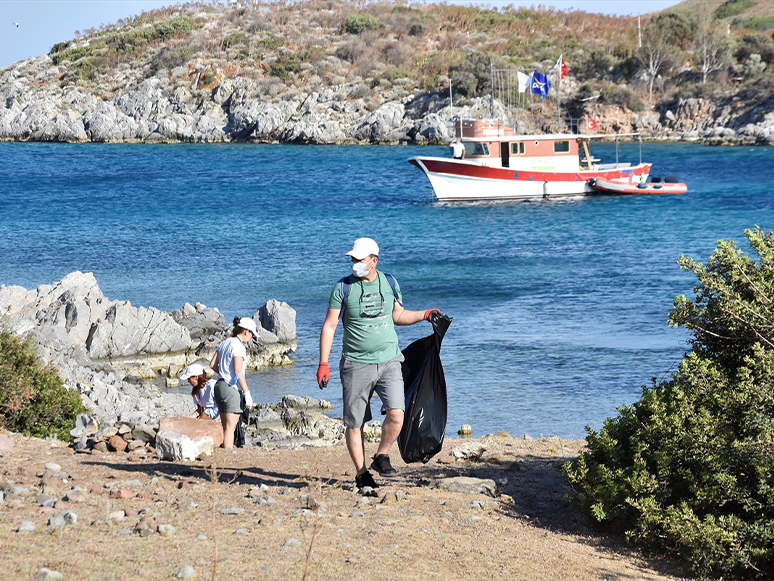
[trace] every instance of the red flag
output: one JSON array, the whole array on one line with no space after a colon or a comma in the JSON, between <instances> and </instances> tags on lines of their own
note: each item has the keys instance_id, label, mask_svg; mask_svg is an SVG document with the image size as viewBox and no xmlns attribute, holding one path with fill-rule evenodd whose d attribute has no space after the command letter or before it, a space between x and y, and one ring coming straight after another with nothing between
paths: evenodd
<instances>
[{"instance_id":1,"label":"red flag","mask_svg":"<svg viewBox=\"0 0 774 581\"><path fill-rule=\"evenodd\" d=\"M598 125L593 119L589 118L587 118L587 129L590 130L599 130L599 126Z\"/></svg>"},{"instance_id":2,"label":"red flag","mask_svg":"<svg viewBox=\"0 0 774 581\"><path fill-rule=\"evenodd\" d=\"M569 70L566 64L563 60L563 56L561 54L555 66L559 71L559 81L563 78L568 75Z\"/></svg>"}]
</instances>

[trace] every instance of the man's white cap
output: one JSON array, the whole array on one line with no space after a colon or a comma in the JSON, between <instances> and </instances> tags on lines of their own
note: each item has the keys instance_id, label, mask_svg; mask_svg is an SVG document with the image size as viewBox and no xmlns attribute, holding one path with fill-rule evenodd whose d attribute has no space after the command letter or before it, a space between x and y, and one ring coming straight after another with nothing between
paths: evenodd
<instances>
[{"instance_id":1,"label":"man's white cap","mask_svg":"<svg viewBox=\"0 0 774 581\"><path fill-rule=\"evenodd\" d=\"M376 242L370 238L360 238L355 241L353 247L346 255L348 255L360 261L370 255L378 256L379 252L379 248Z\"/></svg>"},{"instance_id":2,"label":"man's white cap","mask_svg":"<svg viewBox=\"0 0 774 581\"><path fill-rule=\"evenodd\" d=\"M238 326L243 329L246 329L252 332L254 336L258 336L257 328L255 322L252 318L242 317L244 318L240 318Z\"/></svg>"},{"instance_id":3,"label":"man's white cap","mask_svg":"<svg viewBox=\"0 0 774 581\"><path fill-rule=\"evenodd\" d=\"M214 376L214 372L210 367L206 367L199 363L191 363L182 373L179 379L186 380L192 377L199 376L204 374L208 377Z\"/></svg>"}]
</instances>

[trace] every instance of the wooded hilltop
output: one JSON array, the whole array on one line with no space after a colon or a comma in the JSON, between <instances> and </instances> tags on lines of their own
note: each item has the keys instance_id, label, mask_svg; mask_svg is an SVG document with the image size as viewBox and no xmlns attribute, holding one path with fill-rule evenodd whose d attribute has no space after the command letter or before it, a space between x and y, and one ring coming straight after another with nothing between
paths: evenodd
<instances>
[{"instance_id":1,"label":"wooded hilltop","mask_svg":"<svg viewBox=\"0 0 774 581\"><path fill-rule=\"evenodd\" d=\"M586 118L594 119L603 133L642 132L646 137L731 144L774 143L774 4L760 0L689 0L665 11L637 18L548 9L407 3L303 0L297 2L185 3L81 32L53 46L49 54L31 58L0 70L0 140L94 142L219 142L238 141L308 143L441 143L451 138L454 119L496 116L529 131L524 119L530 115L546 115L538 130L556 130L556 61L562 57L570 72L559 84L562 118L575 118L584 132ZM496 87L491 104L490 67L544 71L554 85L545 100Z\"/></svg>"}]
</instances>

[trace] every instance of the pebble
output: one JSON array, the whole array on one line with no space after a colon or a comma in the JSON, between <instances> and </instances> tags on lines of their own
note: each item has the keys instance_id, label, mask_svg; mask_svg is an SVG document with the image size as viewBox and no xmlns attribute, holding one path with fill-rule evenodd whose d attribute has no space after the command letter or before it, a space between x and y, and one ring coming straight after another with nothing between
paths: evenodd
<instances>
[{"instance_id":1,"label":"pebble","mask_svg":"<svg viewBox=\"0 0 774 581\"><path fill-rule=\"evenodd\" d=\"M82 491L78 490L70 490L63 499L64 500L70 502L74 502L78 503L86 501L86 495Z\"/></svg>"},{"instance_id":2,"label":"pebble","mask_svg":"<svg viewBox=\"0 0 774 581\"><path fill-rule=\"evenodd\" d=\"M37 573L36 577L36 581L55 580L59 579L63 579L63 574L57 571L45 568L41 568Z\"/></svg>"},{"instance_id":3,"label":"pebble","mask_svg":"<svg viewBox=\"0 0 774 581\"><path fill-rule=\"evenodd\" d=\"M32 521L26 520L22 520L18 528L17 527L17 532L31 532L36 529L36 525Z\"/></svg>"},{"instance_id":4,"label":"pebble","mask_svg":"<svg viewBox=\"0 0 774 581\"><path fill-rule=\"evenodd\" d=\"M244 528L239 528L233 533L236 534L240 535L243 534L249 534L249 530Z\"/></svg>"},{"instance_id":5,"label":"pebble","mask_svg":"<svg viewBox=\"0 0 774 581\"><path fill-rule=\"evenodd\" d=\"M142 486L142 482L138 479L132 479L134 480L127 481L122 483L121 486Z\"/></svg>"},{"instance_id":6,"label":"pebble","mask_svg":"<svg viewBox=\"0 0 774 581\"><path fill-rule=\"evenodd\" d=\"M422 517L420 515L416 515L411 517L411 520L413 520L417 522L421 522L422 521Z\"/></svg>"},{"instance_id":7,"label":"pebble","mask_svg":"<svg viewBox=\"0 0 774 581\"><path fill-rule=\"evenodd\" d=\"M180 568L176 575L176 578L183 579L196 577L197 574L194 569L190 566L187 565Z\"/></svg>"},{"instance_id":8,"label":"pebble","mask_svg":"<svg viewBox=\"0 0 774 581\"><path fill-rule=\"evenodd\" d=\"M30 493L29 489L28 489L24 487L14 486L10 488L9 492L16 495L21 496L28 496Z\"/></svg>"},{"instance_id":9,"label":"pebble","mask_svg":"<svg viewBox=\"0 0 774 581\"><path fill-rule=\"evenodd\" d=\"M103 487L99 485L93 485L90 489L90 493L98 496L102 494L103 492Z\"/></svg>"},{"instance_id":10,"label":"pebble","mask_svg":"<svg viewBox=\"0 0 774 581\"><path fill-rule=\"evenodd\" d=\"M244 513L244 509L240 507L233 507L229 508L224 508L219 511L222 514L238 515Z\"/></svg>"},{"instance_id":11,"label":"pebble","mask_svg":"<svg viewBox=\"0 0 774 581\"><path fill-rule=\"evenodd\" d=\"M74 511L70 510L66 510L59 515L63 518L65 523L71 525L76 524L78 519L77 515Z\"/></svg>"},{"instance_id":12,"label":"pebble","mask_svg":"<svg viewBox=\"0 0 774 581\"><path fill-rule=\"evenodd\" d=\"M365 516L364 512L362 511L355 511L348 516L351 518L360 518Z\"/></svg>"},{"instance_id":13,"label":"pebble","mask_svg":"<svg viewBox=\"0 0 774 581\"><path fill-rule=\"evenodd\" d=\"M297 539L293 538L289 538L285 541L283 546L288 547L295 547L300 546L303 544Z\"/></svg>"},{"instance_id":14,"label":"pebble","mask_svg":"<svg viewBox=\"0 0 774 581\"><path fill-rule=\"evenodd\" d=\"M482 520L482 517L480 516L475 515L471 515L468 519L469 522L474 522Z\"/></svg>"},{"instance_id":15,"label":"pebble","mask_svg":"<svg viewBox=\"0 0 774 581\"><path fill-rule=\"evenodd\" d=\"M117 510L119 511L114 511L108 514L108 520L119 522L123 521L125 517L126 516L124 511L122 510Z\"/></svg>"},{"instance_id":16,"label":"pebble","mask_svg":"<svg viewBox=\"0 0 774 581\"><path fill-rule=\"evenodd\" d=\"M56 503L58 499L47 494L43 493L36 496L36 501L40 507L55 507Z\"/></svg>"},{"instance_id":17,"label":"pebble","mask_svg":"<svg viewBox=\"0 0 774 581\"><path fill-rule=\"evenodd\" d=\"M263 504L276 504L276 500L273 497L269 496L263 496L265 497L257 498L259 499L255 502L260 505Z\"/></svg>"},{"instance_id":18,"label":"pebble","mask_svg":"<svg viewBox=\"0 0 774 581\"><path fill-rule=\"evenodd\" d=\"M61 516L51 516L48 521L48 528L60 528L64 527L65 523L65 519Z\"/></svg>"},{"instance_id":19,"label":"pebble","mask_svg":"<svg viewBox=\"0 0 774 581\"><path fill-rule=\"evenodd\" d=\"M208 538L207 536L203 534L198 534L200 535L197 535L196 539L200 541L204 541L208 540Z\"/></svg>"},{"instance_id":20,"label":"pebble","mask_svg":"<svg viewBox=\"0 0 774 581\"><path fill-rule=\"evenodd\" d=\"M129 528L123 528L118 531L118 534L131 535L134 533L134 530Z\"/></svg>"},{"instance_id":21,"label":"pebble","mask_svg":"<svg viewBox=\"0 0 774 581\"><path fill-rule=\"evenodd\" d=\"M176 530L174 526L170 524L160 524L157 528L157 532L164 536L170 536L175 534Z\"/></svg>"},{"instance_id":22,"label":"pebble","mask_svg":"<svg viewBox=\"0 0 774 581\"><path fill-rule=\"evenodd\" d=\"M52 462L47 462L44 466L46 470L49 470L55 473L61 472L62 469L60 465L56 463Z\"/></svg>"},{"instance_id":23,"label":"pebble","mask_svg":"<svg viewBox=\"0 0 774 581\"><path fill-rule=\"evenodd\" d=\"M370 504L370 499L366 497L362 497L357 500L356 505L356 506L360 506Z\"/></svg>"}]
</instances>

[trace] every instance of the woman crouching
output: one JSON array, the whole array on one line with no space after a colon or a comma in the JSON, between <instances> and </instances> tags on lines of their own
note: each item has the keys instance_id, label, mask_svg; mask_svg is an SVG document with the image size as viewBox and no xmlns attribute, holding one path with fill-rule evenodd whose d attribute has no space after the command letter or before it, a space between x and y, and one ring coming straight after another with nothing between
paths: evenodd
<instances>
[{"instance_id":1,"label":"woman crouching","mask_svg":"<svg viewBox=\"0 0 774 581\"><path fill-rule=\"evenodd\" d=\"M234 434L240 415L243 410L241 403L240 390L244 393L246 409L252 407L252 398L244 376L247 364L247 354L245 345L253 338L257 336L257 328L255 322L250 318L242 318L236 317L233 322L234 326L231 337L220 344L210 363L210 367L215 370L218 374L214 389L215 400L220 412L220 417L224 432L223 448L232 448L234 444Z\"/></svg>"},{"instance_id":2,"label":"woman crouching","mask_svg":"<svg viewBox=\"0 0 774 581\"><path fill-rule=\"evenodd\" d=\"M187 380L192 387L191 395L196 406L196 411L190 416L202 419L210 419L214 420L219 418L219 411L214 396L214 388L216 381L214 377L215 373L211 368L205 367L199 363L193 363L184 370L180 377L183 380Z\"/></svg>"}]
</instances>

